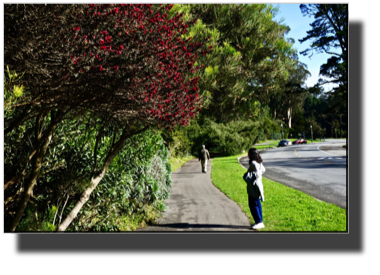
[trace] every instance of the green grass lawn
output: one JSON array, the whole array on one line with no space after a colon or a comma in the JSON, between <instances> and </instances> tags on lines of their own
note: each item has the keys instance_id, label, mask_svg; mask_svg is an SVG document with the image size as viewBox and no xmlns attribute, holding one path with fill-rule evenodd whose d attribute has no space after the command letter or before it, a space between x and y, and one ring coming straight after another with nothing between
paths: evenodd
<instances>
[{"instance_id":1,"label":"green grass lawn","mask_svg":"<svg viewBox=\"0 0 380 275\"><path fill-rule=\"evenodd\" d=\"M254 145L253 147L258 149L258 150L270 148L274 148L278 147L280 140L266 140L262 142L259 143L269 142L269 144L263 145ZM287 140L291 141L292 142L296 140L298 140L298 138L288 138ZM314 139L313 142L314 143L321 142L325 142L322 140L320 142L319 138L318 140ZM308 143L311 143L311 141L309 138Z\"/></svg>"},{"instance_id":2,"label":"green grass lawn","mask_svg":"<svg viewBox=\"0 0 380 275\"><path fill-rule=\"evenodd\" d=\"M311 196L273 181L263 178L263 182L265 195L265 200L262 204L263 212L263 221L266 227L261 231L346 231L346 210L342 209L335 205L316 200ZM215 158L212 162L212 168L211 175L213 184L238 204L250 219L252 224L254 222L248 206L248 199L246 189L246 184L242 177L246 171L237 161L238 156Z\"/></svg>"},{"instance_id":3,"label":"green grass lawn","mask_svg":"<svg viewBox=\"0 0 380 275\"><path fill-rule=\"evenodd\" d=\"M171 164L172 172L174 172L182 166L183 164L192 159L196 157L192 156L187 156L185 157L169 158L169 163Z\"/></svg>"}]
</instances>

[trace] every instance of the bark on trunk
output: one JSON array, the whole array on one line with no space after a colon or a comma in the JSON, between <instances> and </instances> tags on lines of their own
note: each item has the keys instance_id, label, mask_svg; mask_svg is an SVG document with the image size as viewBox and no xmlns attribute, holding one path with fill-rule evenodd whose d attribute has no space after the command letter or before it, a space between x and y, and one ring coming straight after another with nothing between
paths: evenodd
<instances>
[{"instance_id":1,"label":"bark on trunk","mask_svg":"<svg viewBox=\"0 0 380 275\"><path fill-rule=\"evenodd\" d=\"M4 186L4 190L8 189L7 188L15 183L19 182L25 175L26 170L28 165L30 161L33 157L35 153L36 153L38 149L35 149L30 155L26 162L22 171L19 175L17 175L7 182Z\"/></svg>"},{"instance_id":2,"label":"bark on trunk","mask_svg":"<svg viewBox=\"0 0 380 275\"><path fill-rule=\"evenodd\" d=\"M9 231L14 232L16 229L19 223L28 203L33 193L33 189L35 185L42 166L42 163L53 134L59 122L60 122L64 115L62 111L59 111L59 119L52 121L50 127L46 131L46 135L44 139L40 139L36 142L43 142L41 149L35 157L35 161L33 167L33 169L28 182L26 183L26 187L22 196L20 204L12 221L10 226ZM38 121L36 126L39 131L36 136L41 137L41 131L40 124ZM36 144L36 147L39 147L40 144Z\"/></svg>"},{"instance_id":3,"label":"bark on trunk","mask_svg":"<svg viewBox=\"0 0 380 275\"><path fill-rule=\"evenodd\" d=\"M126 128L123 133L118 142L114 144L111 149L106 158L99 172L96 176L91 178L91 184L81 195L79 200L71 211L62 223L58 226L57 231L65 231L67 228L76 217L79 212L85 203L88 201L91 194L103 178L108 170L109 167L113 160L123 148L125 143L128 138L132 136L140 133L146 130L148 128L146 127L141 130L133 133L129 133Z\"/></svg>"},{"instance_id":4,"label":"bark on trunk","mask_svg":"<svg viewBox=\"0 0 380 275\"><path fill-rule=\"evenodd\" d=\"M292 119L291 114L291 108L289 108L287 113L288 115L288 124L289 130L291 127L291 117Z\"/></svg>"},{"instance_id":5,"label":"bark on trunk","mask_svg":"<svg viewBox=\"0 0 380 275\"><path fill-rule=\"evenodd\" d=\"M43 113L40 113L37 118L36 120L35 133L36 137L35 144L35 148L26 161L26 163L21 173L17 175L7 182L4 186L5 191L8 187L21 180L25 175L26 170L30 161L34 158L34 163L36 157L34 156L38 151L40 149L41 141L45 139L46 135L44 139L41 139L42 126L45 121L46 115L45 118Z\"/></svg>"}]
</instances>

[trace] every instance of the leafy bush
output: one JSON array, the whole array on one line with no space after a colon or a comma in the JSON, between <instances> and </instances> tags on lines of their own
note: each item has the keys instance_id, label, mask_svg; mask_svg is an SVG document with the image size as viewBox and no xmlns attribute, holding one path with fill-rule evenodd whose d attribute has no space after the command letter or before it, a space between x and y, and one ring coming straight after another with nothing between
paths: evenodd
<instances>
[{"instance_id":1,"label":"leafy bush","mask_svg":"<svg viewBox=\"0 0 380 275\"><path fill-rule=\"evenodd\" d=\"M156 134L152 132L148 132L138 136L130 142L112 165L102 182L92 194L88 202L82 209L81 215L72 223L68 230L77 231L117 231L122 230L126 226L120 222L128 216L145 214L147 210L146 206L150 205L155 209L162 209L161 202L168 197L171 183L170 173L171 171L168 161L168 151L163 144L161 138Z\"/></svg>"},{"instance_id":2,"label":"leafy bush","mask_svg":"<svg viewBox=\"0 0 380 275\"><path fill-rule=\"evenodd\" d=\"M172 158L177 158L188 157L191 153L191 148L193 143L191 139L189 138L187 128L177 126L173 130L169 130L163 131L162 135L165 140L166 143L169 150L169 157ZM190 123L193 124L193 121Z\"/></svg>"},{"instance_id":3,"label":"leafy bush","mask_svg":"<svg viewBox=\"0 0 380 275\"><path fill-rule=\"evenodd\" d=\"M29 231L37 231L48 232L55 231L57 227L53 225L52 222L57 209L55 206L48 208L47 213L47 217L44 217L45 212L38 212L37 209L36 204L31 203L29 207L27 209L24 214L25 215L24 219L22 219L18 227L18 231L22 232Z\"/></svg>"},{"instance_id":4,"label":"leafy bush","mask_svg":"<svg viewBox=\"0 0 380 275\"><path fill-rule=\"evenodd\" d=\"M37 183L33 191L35 195L27 209L16 231L52 231L71 210L79 198L81 194L89 185L91 178L103 161L119 132L117 122L106 122L100 118L96 118L92 113L88 113L78 118L66 121L58 127L47 151ZM171 181L170 177L171 169L168 159L168 151L159 132L149 130L128 139L123 149L114 160L105 176L77 217L68 229L72 231L79 230L115 231L125 227L120 219L132 221L139 220L144 221L157 215L158 209L163 209L161 201L168 197ZM7 173L7 179L18 173L21 168L16 165L30 153L32 147L28 147L28 137L34 139L34 127L26 123L9 134L12 139L11 147L6 144L6 162L4 166ZM24 180L20 180L5 190L5 225L8 225L17 207ZM25 152L16 150L18 144L25 144L21 147ZM140 219L132 219L131 215L138 215ZM102 136L96 136L100 131ZM104 129L99 131L104 124ZM18 138L21 133L23 138ZM38 220L37 224L34 215ZM53 211L53 216L49 215ZM25 178L29 177L28 173Z\"/></svg>"},{"instance_id":5,"label":"leafy bush","mask_svg":"<svg viewBox=\"0 0 380 275\"><path fill-rule=\"evenodd\" d=\"M152 131L148 131L131 138L126 144L124 149L117 157L111 165L109 170L99 186L95 189L86 205L82 209L80 214L67 230L70 231L114 231L125 230L125 226L122 220L128 220L127 216L140 215L145 216L148 204L152 206L151 210L156 209L159 202L168 197L171 181L170 174L171 170L168 161L168 151L164 145L162 139L159 134ZM69 213L74 205L74 200L65 211Z\"/></svg>"}]
</instances>

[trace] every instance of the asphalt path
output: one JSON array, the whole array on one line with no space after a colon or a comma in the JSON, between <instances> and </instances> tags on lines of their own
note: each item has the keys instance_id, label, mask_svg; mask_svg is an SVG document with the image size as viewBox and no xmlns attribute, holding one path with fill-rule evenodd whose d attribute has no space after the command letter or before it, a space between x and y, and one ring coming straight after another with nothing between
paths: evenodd
<instances>
[{"instance_id":1,"label":"asphalt path","mask_svg":"<svg viewBox=\"0 0 380 275\"><path fill-rule=\"evenodd\" d=\"M346 192L347 188L346 175L346 149L342 147L347 142L344 140L326 140L326 142L320 142L296 145L292 145L288 147L277 148L260 152L266 170L264 177L301 191L310 195L319 200L334 204L342 208L346 209ZM244 167L248 167L248 157L240 158L240 162Z\"/></svg>"},{"instance_id":2,"label":"asphalt path","mask_svg":"<svg viewBox=\"0 0 380 275\"><path fill-rule=\"evenodd\" d=\"M201 169L201 165L197 158L186 163L180 168L172 174L172 184L169 198L165 200L166 209L162 216L158 221L157 225L144 228L137 231L252 231L249 219L238 205L213 185L210 176L211 164L208 160L207 173L202 173Z\"/></svg>"}]
</instances>

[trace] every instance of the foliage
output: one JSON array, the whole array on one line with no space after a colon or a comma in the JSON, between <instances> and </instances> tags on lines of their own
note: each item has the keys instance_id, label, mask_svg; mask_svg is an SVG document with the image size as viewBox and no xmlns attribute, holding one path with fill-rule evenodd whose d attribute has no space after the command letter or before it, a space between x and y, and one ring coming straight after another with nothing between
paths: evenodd
<instances>
[{"instance_id":1,"label":"foliage","mask_svg":"<svg viewBox=\"0 0 380 275\"><path fill-rule=\"evenodd\" d=\"M6 33L5 62L12 70L26 71L21 83L28 87L28 98L25 104L47 108L55 108L59 106L66 106L96 109L99 112L111 113L120 118L133 118L170 127L177 123L185 125L196 112L199 98L197 85L200 77L194 75L202 68L194 65L199 55L205 55L211 51L198 41L184 40L181 37L193 23L183 21L180 14L168 19L167 13L173 5L82 5L5 5Z\"/></svg>"},{"instance_id":2,"label":"foliage","mask_svg":"<svg viewBox=\"0 0 380 275\"><path fill-rule=\"evenodd\" d=\"M162 209L162 202L168 195L171 182L170 175L171 169L168 160L168 152L159 133L148 131L135 136L128 140L125 148L115 159L101 183L90 198L89 202L68 230L95 230L114 231L127 226L115 221L122 219L131 219L127 217L135 215L140 216L149 205L152 211L158 208ZM48 151L41 173L34 191L35 195L31 204L27 209L17 231L44 231L48 229L45 224L55 227L72 208L81 193L89 183L91 177L92 169L95 165L95 161L91 152L97 140L94 129L99 121L93 121L94 125L90 124L90 116L78 120L74 124L72 120L61 125L51 144L54 149ZM113 125L106 126L98 148L98 161L100 162L112 143ZM11 218L18 201L6 201L5 219L7 224ZM16 195L23 183L21 182L7 189L5 193L8 198ZM40 226L36 226L31 219L27 218L30 214L36 212L39 217ZM54 211L53 217L45 211Z\"/></svg>"},{"instance_id":3,"label":"foliage","mask_svg":"<svg viewBox=\"0 0 380 275\"><path fill-rule=\"evenodd\" d=\"M257 143L261 140L270 139L281 130L280 121L271 118L268 107L263 107L257 101L253 110L252 110L250 118L244 121L231 121L224 123L218 123L206 116L201 115L197 119L192 121L186 128L178 127L173 130L163 132L163 137L168 146L171 153L171 157L180 158L190 156L198 156L201 145L205 145L211 153L216 153L226 155L236 154L244 150L244 146L250 146L255 143ZM283 132L287 133L286 128Z\"/></svg>"},{"instance_id":4,"label":"foliage","mask_svg":"<svg viewBox=\"0 0 380 275\"><path fill-rule=\"evenodd\" d=\"M260 4L239 5L233 4L214 5L210 4L199 4L197 5L174 5L173 10L183 12L197 23L190 29L190 33L198 34L205 33L208 37L208 46L213 47L214 51L205 57L201 56L200 63L204 64L206 69L200 80L200 89L206 91L204 107L201 113L218 123L248 118L258 101L264 105L268 100L268 94L272 94L280 83L288 78L288 70L294 66L292 44L284 39L284 34L288 31L287 27L272 20L276 12L272 5Z\"/></svg>"},{"instance_id":5,"label":"foliage","mask_svg":"<svg viewBox=\"0 0 380 275\"><path fill-rule=\"evenodd\" d=\"M232 155L240 153L251 146L259 140L264 140L271 137L271 134L278 126L277 122L271 120L267 117L263 117L257 120L233 121L226 123L217 123L207 118L197 124L193 123L187 129L188 132L193 145L191 151L193 155L198 156L202 143L212 152L220 153L223 155Z\"/></svg>"},{"instance_id":6,"label":"foliage","mask_svg":"<svg viewBox=\"0 0 380 275\"><path fill-rule=\"evenodd\" d=\"M348 4L301 4L300 8L304 16L314 16L314 21L311 25L312 29L307 32L307 36L299 40L302 43L309 40L312 42L309 48L302 52L303 55L312 54L313 51L320 52L324 52L332 56L320 67L320 75L327 79L320 79L318 85L323 85L327 83L334 83L340 85L331 91L340 98L341 102L331 107L334 109L342 109L346 115L347 112L348 78ZM338 52L333 51L338 48Z\"/></svg>"},{"instance_id":7,"label":"foliage","mask_svg":"<svg viewBox=\"0 0 380 275\"><path fill-rule=\"evenodd\" d=\"M188 127L182 128L184 127L178 127L178 126L171 130L165 130L162 132L162 136L165 140L165 142L168 148L170 156L170 158L186 158L190 156L191 148L193 144L191 140L188 135ZM195 122L190 122L190 126L191 125Z\"/></svg>"},{"instance_id":8,"label":"foliage","mask_svg":"<svg viewBox=\"0 0 380 275\"><path fill-rule=\"evenodd\" d=\"M79 216L76 221L72 223L68 230L79 231L121 231L126 225L119 221L128 216L146 214L148 205L154 208L162 207L162 201L168 197L171 180L170 176L171 170L168 160L168 152L166 148L162 143L162 139L152 133L145 133L130 140L126 150L122 151L110 168L102 183L95 191ZM158 149L159 150L155 155L154 152ZM154 219L149 222L154 222Z\"/></svg>"},{"instance_id":9,"label":"foliage","mask_svg":"<svg viewBox=\"0 0 380 275\"><path fill-rule=\"evenodd\" d=\"M287 80L281 86L280 84L277 91L274 95L270 96L270 100L269 105L275 118L277 118L285 122L289 128L292 128L292 124L293 114L298 112L302 112L303 103L309 90L305 86L305 82L307 78L310 74L308 70L306 65L302 63L297 61L296 65L293 68L289 70L289 76ZM298 59L295 57L293 58L296 60Z\"/></svg>"},{"instance_id":10,"label":"foliage","mask_svg":"<svg viewBox=\"0 0 380 275\"><path fill-rule=\"evenodd\" d=\"M343 113L331 112L331 107L338 103L340 99L333 94L328 95L326 94L322 94L318 96L309 93L305 99L303 105L303 109L302 120L296 125L298 126L294 128L294 132L305 132L308 136L310 132L310 126L314 127L313 128L313 134L314 138L328 136L333 137L333 135L337 136L337 132L339 128L339 136L344 137L347 130L347 124L345 121L347 118Z\"/></svg>"},{"instance_id":11,"label":"foliage","mask_svg":"<svg viewBox=\"0 0 380 275\"><path fill-rule=\"evenodd\" d=\"M4 114L5 118L7 118L11 116L15 110L15 105L16 105L19 98L23 95L24 89L25 87L22 85L15 84L19 82L23 75L19 75L16 73L12 71L10 71L8 65L7 68L7 74L4 74Z\"/></svg>"},{"instance_id":12,"label":"foliage","mask_svg":"<svg viewBox=\"0 0 380 275\"><path fill-rule=\"evenodd\" d=\"M57 129L46 155L38 181L35 187L31 203L24 214L17 231L50 231L55 230L57 224L70 208L87 185L95 167L101 165L117 135L120 135L120 129L117 121L110 121L106 118L97 117L94 113L87 113L77 118L65 120ZM170 166L167 159L168 154L159 134L149 131L129 139L124 151L115 160L103 182L95 196L97 200L103 202L104 208L99 207L86 212L97 213L98 220L95 228L105 230L116 230L115 226L111 228L105 227L112 213L102 212L119 204L121 198L131 196L135 201L124 203L124 207L130 210L122 214L126 220L131 214L141 216L142 211L150 205L152 209L163 209L161 201L167 197L170 184ZM34 125L28 121L20 127L9 134L4 145L6 150L4 166L6 180L22 168L22 160L32 148L32 142L27 142L35 139ZM8 225L14 214L20 199L19 195L22 191L26 181L29 177L30 171L28 171L25 177L19 182L5 190L5 224ZM84 230L89 230L82 221L80 227L76 221L72 227ZM124 194L126 184L131 184L129 194ZM108 194L118 193L116 199ZM141 193L136 192L140 187L144 186ZM51 118L49 116L45 119L49 122ZM90 153L95 150L95 157ZM118 223L120 228L126 226ZM140 160L135 163L134 158ZM109 192L102 192L105 188ZM55 212L52 218L51 211ZM145 205L141 208L141 203ZM120 219L120 215L115 218Z\"/></svg>"},{"instance_id":13,"label":"foliage","mask_svg":"<svg viewBox=\"0 0 380 275\"><path fill-rule=\"evenodd\" d=\"M13 86L13 94L18 96L11 115L5 117L5 142L10 149L6 151L6 188L15 185L6 194L10 202L9 213L16 214L10 226L13 232L19 222L30 198L45 188L44 183L51 182L53 173L66 168L70 172L61 179L70 188L55 189L68 198L79 190L87 190L90 178L104 176L116 155L123 147L127 139L145 130L151 126L171 128L177 124L184 125L199 111L198 74L203 68L195 64L199 55L206 55L213 50L204 45L205 37L198 36L197 41L180 38L194 22L184 22L179 14L169 19L167 15L173 5L83 5L17 5L5 5L5 29L4 62L13 72L25 72L22 78L17 80L20 86ZM77 131L74 127L82 130L88 127L85 135L77 134L78 138L64 144L56 141L62 138L62 132ZM101 126L89 121L88 116L93 116L94 120L100 119ZM104 131L109 131L108 140L103 139ZM67 154L65 159L54 151ZM36 184L41 175L42 181ZM17 151L23 153L16 156ZM64 204L66 199L59 202ZM70 149L65 151L64 146Z\"/></svg>"}]
</instances>

